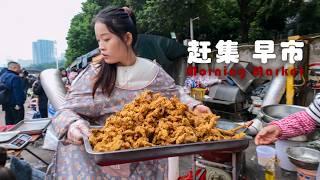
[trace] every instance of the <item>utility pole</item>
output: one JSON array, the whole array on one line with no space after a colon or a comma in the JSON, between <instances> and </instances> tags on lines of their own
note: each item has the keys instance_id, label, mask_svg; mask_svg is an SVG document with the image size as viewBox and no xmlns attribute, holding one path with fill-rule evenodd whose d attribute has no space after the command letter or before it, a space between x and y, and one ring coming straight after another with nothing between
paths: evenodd
<instances>
[{"instance_id":1,"label":"utility pole","mask_svg":"<svg viewBox=\"0 0 320 180\"><path fill-rule=\"evenodd\" d=\"M193 26L193 22L194 20L198 20L201 18L197 17L195 18L190 18L190 39L193 40L194 40L194 35Z\"/></svg>"}]
</instances>

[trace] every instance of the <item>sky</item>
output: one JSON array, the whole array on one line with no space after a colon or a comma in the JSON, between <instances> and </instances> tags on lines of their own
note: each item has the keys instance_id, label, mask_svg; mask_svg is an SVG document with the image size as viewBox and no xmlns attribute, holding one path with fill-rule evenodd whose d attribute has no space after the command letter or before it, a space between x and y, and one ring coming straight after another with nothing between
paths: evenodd
<instances>
[{"instance_id":1,"label":"sky","mask_svg":"<svg viewBox=\"0 0 320 180\"><path fill-rule=\"evenodd\" d=\"M81 12L81 3L86 0L0 0L0 64L6 63L7 59L15 60L20 59L32 59L32 42L41 39L55 40L58 58L67 48L66 36L73 16Z\"/></svg>"}]
</instances>

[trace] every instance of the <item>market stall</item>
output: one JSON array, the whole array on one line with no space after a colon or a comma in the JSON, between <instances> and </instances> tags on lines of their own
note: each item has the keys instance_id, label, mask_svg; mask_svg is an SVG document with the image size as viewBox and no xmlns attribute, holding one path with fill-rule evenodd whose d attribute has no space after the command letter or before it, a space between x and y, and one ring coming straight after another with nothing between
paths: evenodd
<instances>
[{"instance_id":1,"label":"market stall","mask_svg":"<svg viewBox=\"0 0 320 180\"><path fill-rule=\"evenodd\" d=\"M44 118L40 119L24 120L15 125L10 127L4 131L0 133L0 147L7 148L5 149L9 150L9 154L13 155L14 156L20 156L20 155L22 151L26 151L46 165L49 165L50 162L47 162L40 157L29 148L27 147L30 145L38 141L42 138L43 138L47 128L51 121L52 120L47 118Z\"/></svg>"}]
</instances>

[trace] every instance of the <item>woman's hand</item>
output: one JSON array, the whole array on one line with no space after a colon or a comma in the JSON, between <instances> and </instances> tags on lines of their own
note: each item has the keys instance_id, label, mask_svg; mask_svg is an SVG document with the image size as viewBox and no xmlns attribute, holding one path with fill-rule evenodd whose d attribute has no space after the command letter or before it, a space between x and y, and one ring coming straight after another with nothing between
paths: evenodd
<instances>
[{"instance_id":1,"label":"woman's hand","mask_svg":"<svg viewBox=\"0 0 320 180\"><path fill-rule=\"evenodd\" d=\"M276 141L281 134L281 129L276 125L267 125L269 126L265 127L256 135L255 140L255 144L258 145L266 144L270 144Z\"/></svg>"},{"instance_id":2,"label":"woman's hand","mask_svg":"<svg viewBox=\"0 0 320 180\"><path fill-rule=\"evenodd\" d=\"M194 107L193 111L197 114L208 113L212 113L212 112L209 107L202 105L198 105Z\"/></svg>"},{"instance_id":3,"label":"woman's hand","mask_svg":"<svg viewBox=\"0 0 320 180\"><path fill-rule=\"evenodd\" d=\"M70 91L71 87L71 85L65 85L65 88L67 92Z\"/></svg>"},{"instance_id":4,"label":"woman's hand","mask_svg":"<svg viewBox=\"0 0 320 180\"><path fill-rule=\"evenodd\" d=\"M83 135L90 136L89 123L87 121L83 120L78 120L70 125L67 135L67 142L74 144L79 145L83 144Z\"/></svg>"}]
</instances>

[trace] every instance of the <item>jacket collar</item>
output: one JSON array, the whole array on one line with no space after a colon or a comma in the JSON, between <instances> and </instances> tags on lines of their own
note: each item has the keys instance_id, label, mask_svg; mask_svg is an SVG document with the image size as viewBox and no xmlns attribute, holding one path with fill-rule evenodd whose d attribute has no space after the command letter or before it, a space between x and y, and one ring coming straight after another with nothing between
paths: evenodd
<instances>
[{"instance_id":1,"label":"jacket collar","mask_svg":"<svg viewBox=\"0 0 320 180\"><path fill-rule=\"evenodd\" d=\"M19 75L19 73L13 71L8 69L7 71L11 73L14 73L15 75Z\"/></svg>"}]
</instances>

